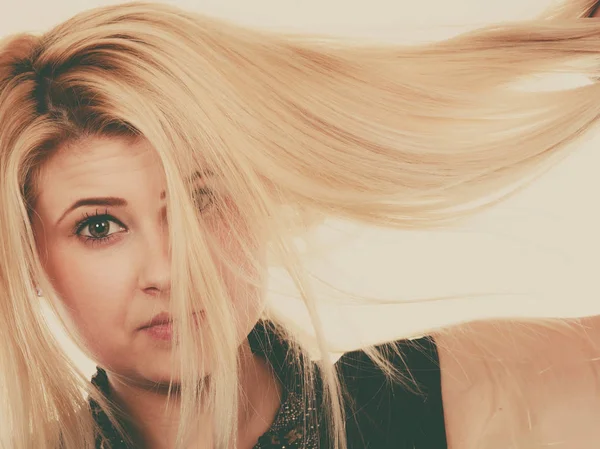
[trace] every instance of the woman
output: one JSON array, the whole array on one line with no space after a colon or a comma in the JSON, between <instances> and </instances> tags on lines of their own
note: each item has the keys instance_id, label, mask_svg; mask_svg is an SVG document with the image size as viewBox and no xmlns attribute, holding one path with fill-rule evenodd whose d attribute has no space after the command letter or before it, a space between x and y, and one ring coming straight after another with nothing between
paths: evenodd
<instances>
[{"instance_id":1,"label":"woman","mask_svg":"<svg viewBox=\"0 0 600 449\"><path fill-rule=\"evenodd\" d=\"M446 225L481 208L482 199L525 181L565 154L567 145L595 124L600 113L600 92L597 83L562 91L532 93L509 87L524 76L559 70L598 76L600 25L594 20L576 20L591 15L595 1L573 0L544 20L480 30L439 43L420 47L360 46L250 30L160 4L134 3L99 8L82 13L40 36L22 34L5 38L0 45L0 309L2 416L0 447L20 449L143 448L490 448L592 448L599 440L600 401L595 398L600 326L595 318L568 321L475 323L346 354L335 365L330 361L309 282L294 243L306 230L331 216L404 229ZM264 306L266 269L274 265L286 268L311 314L319 340L320 360L314 362L294 330ZM77 344L99 365L92 383L68 360L43 319L40 296L47 300Z\"/></svg>"}]
</instances>

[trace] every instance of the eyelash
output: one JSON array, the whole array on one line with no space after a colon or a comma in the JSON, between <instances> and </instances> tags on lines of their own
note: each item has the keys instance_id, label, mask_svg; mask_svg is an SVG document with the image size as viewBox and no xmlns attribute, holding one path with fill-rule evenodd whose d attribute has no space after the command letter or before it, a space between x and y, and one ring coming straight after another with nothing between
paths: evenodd
<instances>
[{"instance_id":1,"label":"eyelash","mask_svg":"<svg viewBox=\"0 0 600 449\"><path fill-rule=\"evenodd\" d=\"M99 213L97 209L95 213L91 215L86 213L83 214L83 218L76 223L73 229L73 234L83 240L87 244L93 245L98 244L102 245L107 243L115 237L119 232L105 236L106 237L96 238L87 236L83 236L80 234L86 227L95 222L102 220L112 222L123 228L127 229L125 225L111 215L108 209L105 209L104 213ZM206 198L206 204L198 208L201 213L210 206L214 200L214 193L211 189L203 188L199 188L194 193L194 198L197 203L198 201L198 197L202 197Z\"/></svg>"},{"instance_id":2,"label":"eyelash","mask_svg":"<svg viewBox=\"0 0 600 449\"><path fill-rule=\"evenodd\" d=\"M199 213L202 212L213 204L215 195L212 190L204 187L202 187L195 190L192 195L195 203L197 203ZM200 197L205 198L206 203L201 207L199 200Z\"/></svg>"},{"instance_id":3,"label":"eyelash","mask_svg":"<svg viewBox=\"0 0 600 449\"><path fill-rule=\"evenodd\" d=\"M84 241L84 243L92 245L100 245L108 243L111 240L120 232L113 233L106 236L98 238L80 235L81 233L86 227L95 222L105 221L114 223L120 227L127 229L126 226L109 213L107 208L104 213L100 213L97 209L95 213L91 215L86 213L83 214L83 218L76 223L73 230L73 234Z\"/></svg>"}]
</instances>

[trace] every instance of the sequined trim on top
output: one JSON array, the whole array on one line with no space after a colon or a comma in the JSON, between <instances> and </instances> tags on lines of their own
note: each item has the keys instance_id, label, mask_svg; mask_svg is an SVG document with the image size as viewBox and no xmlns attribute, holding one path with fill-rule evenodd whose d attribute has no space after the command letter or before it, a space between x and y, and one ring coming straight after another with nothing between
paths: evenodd
<instances>
[{"instance_id":1,"label":"sequined trim on top","mask_svg":"<svg viewBox=\"0 0 600 449\"><path fill-rule=\"evenodd\" d=\"M317 449L317 433L312 419L314 418L313 407L304 408L304 403L300 395L295 391L289 393L282 405L271 428L264 435L260 437L257 444L253 449Z\"/></svg>"},{"instance_id":2,"label":"sequined trim on top","mask_svg":"<svg viewBox=\"0 0 600 449\"><path fill-rule=\"evenodd\" d=\"M109 441L105 441L101 435L97 435L95 443L96 449L132 449L124 440L120 438L119 434L97 402L90 398L89 401L89 405L95 420L103 431L104 437ZM105 397L109 397L110 393L108 380L106 372L101 368L97 367L97 371L92 378L92 384L96 386L103 394Z\"/></svg>"}]
</instances>

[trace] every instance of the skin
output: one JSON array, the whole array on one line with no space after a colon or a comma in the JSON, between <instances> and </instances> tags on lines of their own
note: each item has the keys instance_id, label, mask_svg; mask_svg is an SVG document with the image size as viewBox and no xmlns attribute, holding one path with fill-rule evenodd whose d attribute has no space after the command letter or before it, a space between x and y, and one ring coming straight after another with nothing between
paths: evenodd
<instances>
[{"instance_id":1,"label":"skin","mask_svg":"<svg viewBox=\"0 0 600 449\"><path fill-rule=\"evenodd\" d=\"M596 446L600 438L600 401L597 393L600 374L600 316L562 320L571 327L547 327L537 323L508 320L483 321L462 325L436 336L439 353L442 382L442 393L449 449L522 449L587 449Z\"/></svg>"},{"instance_id":2,"label":"skin","mask_svg":"<svg viewBox=\"0 0 600 449\"><path fill-rule=\"evenodd\" d=\"M170 291L170 267L164 194L165 178L156 154L145 141L134 142L118 139L94 139L70 147L60 148L47 162L40 173L33 225L39 253L48 278L60 296L64 313L83 338L97 363L107 370L112 391L127 411L139 432L140 445L152 449L172 448L178 421L176 409L167 417L161 412L166 402L165 391L155 386L170 378L170 346L154 339L138 328L159 312L167 311ZM246 337L258 320L262 307L261 292L246 291L252 287L242 284L226 268L220 267L228 290L257 300L238 301L235 305L239 339L239 350L243 360L241 386L246 394L240 396L240 427L238 433L241 448L251 448L271 424L279 407L280 387L265 361L251 353ZM209 228L226 249L242 264L241 256L227 239L228 225L219 221L216 216L208 218ZM86 205L64 214L77 200L96 197L117 197L125 200L128 205L108 206ZM210 436L203 434L193 448L211 447ZM87 218L96 214L110 214L80 223ZM210 421L209 415L201 418Z\"/></svg>"}]
</instances>

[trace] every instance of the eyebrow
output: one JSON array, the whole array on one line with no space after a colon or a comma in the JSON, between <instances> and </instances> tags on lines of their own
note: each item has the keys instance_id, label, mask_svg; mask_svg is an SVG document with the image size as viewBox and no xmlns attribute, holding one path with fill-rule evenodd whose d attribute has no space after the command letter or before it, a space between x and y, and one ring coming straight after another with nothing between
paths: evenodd
<instances>
[{"instance_id":1,"label":"eyebrow","mask_svg":"<svg viewBox=\"0 0 600 449\"><path fill-rule=\"evenodd\" d=\"M86 198L78 200L69 207L61 216L56 223L57 227L65 217L71 212L76 209L80 207L87 206L103 206L120 207L124 207L128 204L126 200L122 198L114 197L97 197L93 198Z\"/></svg>"},{"instance_id":2,"label":"eyebrow","mask_svg":"<svg viewBox=\"0 0 600 449\"><path fill-rule=\"evenodd\" d=\"M94 197L90 198L79 199L66 210L56 222L57 227L69 213L80 207L87 206L100 206L121 207L125 207L129 204L125 199L117 197ZM188 182L192 182L205 176L211 176L212 172L208 170L203 171L196 171L188 178ZM165 198L165 191L162 191L160 195L161 200Z\"/></svg>"}]
</instances>

